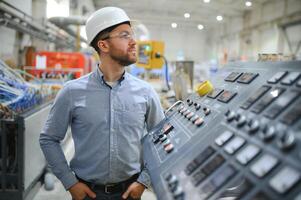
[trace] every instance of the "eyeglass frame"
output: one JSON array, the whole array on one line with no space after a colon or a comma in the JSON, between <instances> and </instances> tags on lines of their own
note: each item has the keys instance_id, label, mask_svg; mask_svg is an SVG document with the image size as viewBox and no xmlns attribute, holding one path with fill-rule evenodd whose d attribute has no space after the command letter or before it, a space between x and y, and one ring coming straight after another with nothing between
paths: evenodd
<instances>
[{"instance_id":1,"label":"eyeglass frame","mask_svg":"<svg viewBox=\"0 0 301 200\"><path fill-rule=\"evenodd\" d=\"M108 35L103 38L101 38L101 40L105 40L114 38L118 38L127 40L131 40L131 39L135 40L135 33L133 32L131 33L127 31L123 31L121 32L116 35L110 36L110 33L108 33Z\"/></svg>"}]
</instances>

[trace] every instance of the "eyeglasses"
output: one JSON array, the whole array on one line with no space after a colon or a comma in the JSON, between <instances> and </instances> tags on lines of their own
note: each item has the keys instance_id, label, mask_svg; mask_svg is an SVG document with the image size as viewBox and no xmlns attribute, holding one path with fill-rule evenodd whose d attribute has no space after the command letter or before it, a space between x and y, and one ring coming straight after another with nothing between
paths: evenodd
<instances>
[{"instance_id":1,"label":"eyeglasses","mask_svg":"<svg viewBox=\"0 0 301 200\"><path fill-rule=\"evenodd\" d=\"M103 38L102 40L110 39L114 38L118 38L127 40L131 40L131 39L135 40L135 35L136 34L132 33L126 31L122 31L124 32L121 32L116 35L111 35L113 36L108 35L108 36Z\"/></svg>"}]
</instances>

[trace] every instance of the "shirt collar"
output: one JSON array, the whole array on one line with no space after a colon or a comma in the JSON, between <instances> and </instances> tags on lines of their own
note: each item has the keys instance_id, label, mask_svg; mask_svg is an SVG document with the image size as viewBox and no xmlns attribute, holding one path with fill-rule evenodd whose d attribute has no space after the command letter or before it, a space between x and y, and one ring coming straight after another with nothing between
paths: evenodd
<instances>
[{"instance_id":1,"label":"shirt collar","mask_svg":"<svg viewBox=\"0 0 301 200\"><path fill-rule=\"evenodd\" d=\"M97 64L97 68L96 71L97 75L97 79L102 83L100 84L106 84L105 79L104 81L104 76L102 72L99 67L99 64ZM124 71L121 77L118 81L118 83L120 86L122 81L123 82L126 78L127 80L128 75L126 71Z\"/></svg>"}]
</instances>

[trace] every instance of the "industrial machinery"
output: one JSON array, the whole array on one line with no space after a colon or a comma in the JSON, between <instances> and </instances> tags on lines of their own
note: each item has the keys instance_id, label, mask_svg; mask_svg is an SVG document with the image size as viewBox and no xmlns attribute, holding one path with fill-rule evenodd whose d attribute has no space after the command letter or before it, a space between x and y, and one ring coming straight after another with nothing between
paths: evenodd
<instances>
[{"instance_id":1,"label":"industrial machinery","mask_svg":"<svg viewBox=\"0 0 301 200\"><path fill-rule=\"evenodd\" d=\"M191 95L183 101L176 102L166 113L167 117L156 126L143 140L145 164L149 170L153 188L159 200L179 200L228 199L263 200L290 199L297 200L301 199L301 88L301 61L292 61L290 62L270 62L238 63L230 64L217 73L216 77L212 81L214 89L211 93L201 96L196 93Z\"/></svg>"},{"instance_id":2,"label":"industrial machinery","mask_svg":"<svg viewBox=\"0 0 301 200\"><path fill-rule=\"evenodd\" d=\"M148 70L162 68L164 62L163 61L160 56L155 56L158 55L163 55L164 53L164 43L159 41L137 41L138 51L138 59L136 64L138 67L142 67Z\"/></svg>"}]
</instances>

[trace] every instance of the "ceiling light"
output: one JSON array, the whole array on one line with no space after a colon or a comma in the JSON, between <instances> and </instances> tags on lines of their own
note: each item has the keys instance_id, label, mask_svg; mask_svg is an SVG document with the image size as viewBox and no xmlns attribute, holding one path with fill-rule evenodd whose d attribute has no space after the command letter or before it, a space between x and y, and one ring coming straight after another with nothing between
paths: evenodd
<instances>
[{"instance_id":1,"label":"ceiling light","mask_svg":"<svg viewBox=\"0 0 301 200\"><path fill-rule=\"evenodd\" d=\"M219 15L216 17L217 21L222 21L223 19L224 18L220 15Z\"/></svg>"},{"instance_id":2,"label":"ceiling light","mask_svg":"<svg viewBox=\"0 0 301 200\"><path fill-rule=\"evenodd\" d=\"M211 1L209 0L203 0L205 4L206 3L209 3Z\"/></svg>"},{"instance_id":3,"label":"ceiling light","mask_svg":"<svg viewBox=\"0 0 301 200\"><path fill-rule=\"evenodd\" d=\"M250 1L246 1L245 4L247 7L251 7L252 6L252 2Z\"/></svg>"},{"instance_id":4,"label":"ceiling light","mask_svg":"<svg viewBox=\"0 0 301 200\"><path fill-rule=\"evenodd\" d=\"M177 28L177 23L171 23L171 27L173 28Z\"/></svg>"},{"instance_id":5,"label":"ceiling light","mask_svg":"<svg viewBox=\"0 0 301 200\"><path fill-rule=\"evenodd\" d=\"M200 24L196 27L200 30L201 30L205 27L201 24Z\"/></svg>"},{"instance_id":6,"label":"ceiling light","mask_svg":"<svg viewBox=\"0 0 301 200\"><path fill-rule=\"evenodd\" d=\"M185 13L184 16L186 18L190 18L190 14L189 13Z\"/></svg>"}]
</instances>

